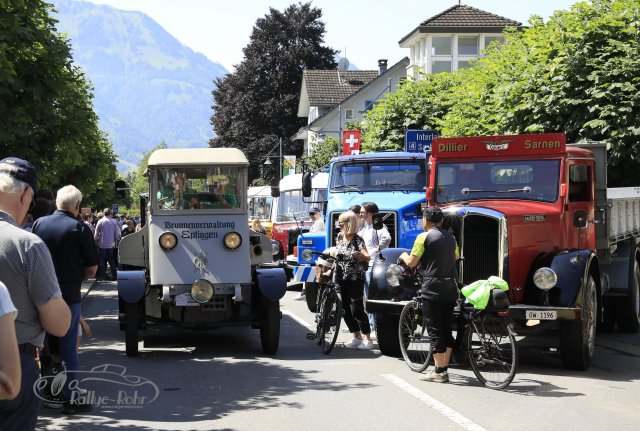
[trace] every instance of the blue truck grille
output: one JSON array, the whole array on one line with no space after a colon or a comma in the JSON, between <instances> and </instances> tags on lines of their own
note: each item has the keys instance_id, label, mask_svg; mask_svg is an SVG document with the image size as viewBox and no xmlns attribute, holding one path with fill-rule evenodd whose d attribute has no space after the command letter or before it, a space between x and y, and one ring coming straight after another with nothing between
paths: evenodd
<instances>
[{"instance_id":1,"label":"blue truck grille","mask_svg":"<svg viewBox=\"0 0 640 431\"><path fill-rule=\"evenodd\" d=\"M496 219L480 215L467 215L464 219L462 254L465 258L462 264L462 274L463 284L468 284L481 279L486 279L493 275L499 276L499 225Z\"/></svg>"},{"instance_id":2,"label":"blue truck grille","mask_svg":"<svg viewBox=\"0 0 640 431\"><path fill-rule=\"evenodd\" d=\"M379 211L383 216L383 221L389 232L391 237L391 242L389 247L397 247L397 214L392 211ZM343 211L331 213L331 222L329 227L330 231L330 246L334 246L336 241L336 237L339 232L338 221L339 216Z\"/></svg>"}]
</instances>

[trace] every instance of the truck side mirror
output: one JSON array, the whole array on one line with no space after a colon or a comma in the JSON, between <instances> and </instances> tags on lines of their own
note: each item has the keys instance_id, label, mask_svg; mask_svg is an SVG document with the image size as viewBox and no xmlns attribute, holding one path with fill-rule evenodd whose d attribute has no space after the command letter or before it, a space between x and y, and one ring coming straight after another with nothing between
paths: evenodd
<instances>
[{"instance_id":1,"label":"truck side mirror","mask_svg":"<svg viewBox=\"0 0 640 431\"><path fill-rule=\"evenodd\" d=\"M573 222L574 227L581 228L585 228L587 225L587 215L585 211L583 210L578 210L574 213Z\"/></svg>"},{"instance_id":2,"label":"truck side mirror","mask_svg":"<svg viewBox=\"0 0 640 431\"><path fill-rule=\"evenodd\" d=\"M303 173L302 178L302 191L303 197L310 197L312 192L312 180L311 173L307 171Z\"/></svg>"},{"instance_id":3,"label":"truck side mirror","mask_svg":"<svg viewBox=\"0 0 640 431\"><path fill-rule=\"evenodd\" d=\"M124 199L126 196L126 191L128 188L126 182L122 180L119 180L115 181L115 194L117 198Z\"/></svg>"},{"instance_id":4,"label":"truck side mirror","mask_svg":"<svg viewBox=\"0 0 640 431\"><path fill-rule=\"evenodd\" d=\"M372 223L374 230L378 230L382 229L384 225L383 220L383 215L380 213L376 213L372 215Z\"/></svg>"},{"instance_id":5,"label":"truck side mirror","mask_svg":"<svg viewBox=\"0 0 640 431\"><path fill-rule=\"evenodd\" d=\"M271 184L271 196L275 198L279 197L280 196L279 181L276 179L274 179Z\"/></svg>"}]
</instances>

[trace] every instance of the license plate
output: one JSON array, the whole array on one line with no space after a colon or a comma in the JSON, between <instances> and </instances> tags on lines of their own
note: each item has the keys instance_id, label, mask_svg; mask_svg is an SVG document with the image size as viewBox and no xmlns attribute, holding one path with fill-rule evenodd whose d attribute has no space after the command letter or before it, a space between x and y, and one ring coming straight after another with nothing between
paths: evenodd
<instances>
[{"instance_id":1,"label":"license plate","mask_svg":"<svg viewBox=\"0 0 640 431\"><path fill-rule=\"evenodd\" d=\"M551 310L527 310L525 315L526 319L531 320L557 320L557 311Z\"/></svg>"},{"instance_id":2,"label":"license plate","mask_svg":"<svg viewBox=\"0 0 640 431\"><path fill-rule=\"evenodd\" d=\"M178 306L199 306L200 304L195 301L192 297L190 293L182 293L184 294L176 295L175 300L175 305Z\"/></svg>"}]
</instances>

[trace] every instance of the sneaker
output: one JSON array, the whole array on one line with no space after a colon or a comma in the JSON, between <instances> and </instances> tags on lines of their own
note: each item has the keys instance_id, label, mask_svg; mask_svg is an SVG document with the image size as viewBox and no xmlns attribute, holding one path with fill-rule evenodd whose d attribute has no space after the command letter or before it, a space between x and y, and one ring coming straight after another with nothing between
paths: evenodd
<instances>
[{"instance_id":1,"label":"sneaker","mask_svg":"<svg viewBox=\"0 0 640 431\"><path fill-rule=\"evenodd\" d=\"M372 349L374 346L372 341L370 340L362 340L362 341L357 347L357 349L368 350Z\"/></svg>"},{"instance_id":2,"label":"sneaker","mask_svg":"<svg viewBox=\"0 0 640 431\"><path fill-rule=\"evenodd\" d=\"M298 295L293 298L295 300L301 300L305 299L305 292L303 289Z\"/></svg>"},{"instance_id":3,"label":"sneaker","mask_svg":"<svg viewBox=\"0 0 640 431\"><path fill-rule=\"evenodd\" d=\"M87 413L92 411L93 407L90 403L78 402L64 401L62 413L66 414Z\"/></svg>"},{"instance_id":4,"label":"sneaker","mask_svg":"<svg viewBox=\"0 0 640 431\"><path fill-rule=\"evenodd\" d=\"M344 343L344 346L350 348L357 348L364 342L356 337L354 337L350 342L346 343Z\"/></svg>"},{"instance_id":5,"label":"sneaker","mask_svg":"<svg viewBox=\"0 0 640 431\"><path fill-rule=\"evenodd\" d=\"M421 376L420 379L422 381L429 381L439 383L445 383L449 382L449 379L448 372L446 371L442 373L437 373L433 370L425 376Z\"/></svg>"}]
</instances>

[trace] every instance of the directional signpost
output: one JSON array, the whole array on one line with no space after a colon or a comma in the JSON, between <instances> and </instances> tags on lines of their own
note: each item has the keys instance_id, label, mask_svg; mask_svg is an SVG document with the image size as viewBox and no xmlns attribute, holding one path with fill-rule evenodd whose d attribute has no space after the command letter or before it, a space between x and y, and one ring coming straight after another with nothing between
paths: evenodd
<instances>
[{"instance_id":1,"label":"directional signpost","mask_svg":"<svg viewBox=\"0 0 640 431\"><path fill-rule=\"evenodd\" d=\"M440 133L435 131L429 130L406 130L405 135L405 152L413 152L422 153L426 151L431 149L431 146L433 139L440 137Z\"/></svg>"}]
</instances>

